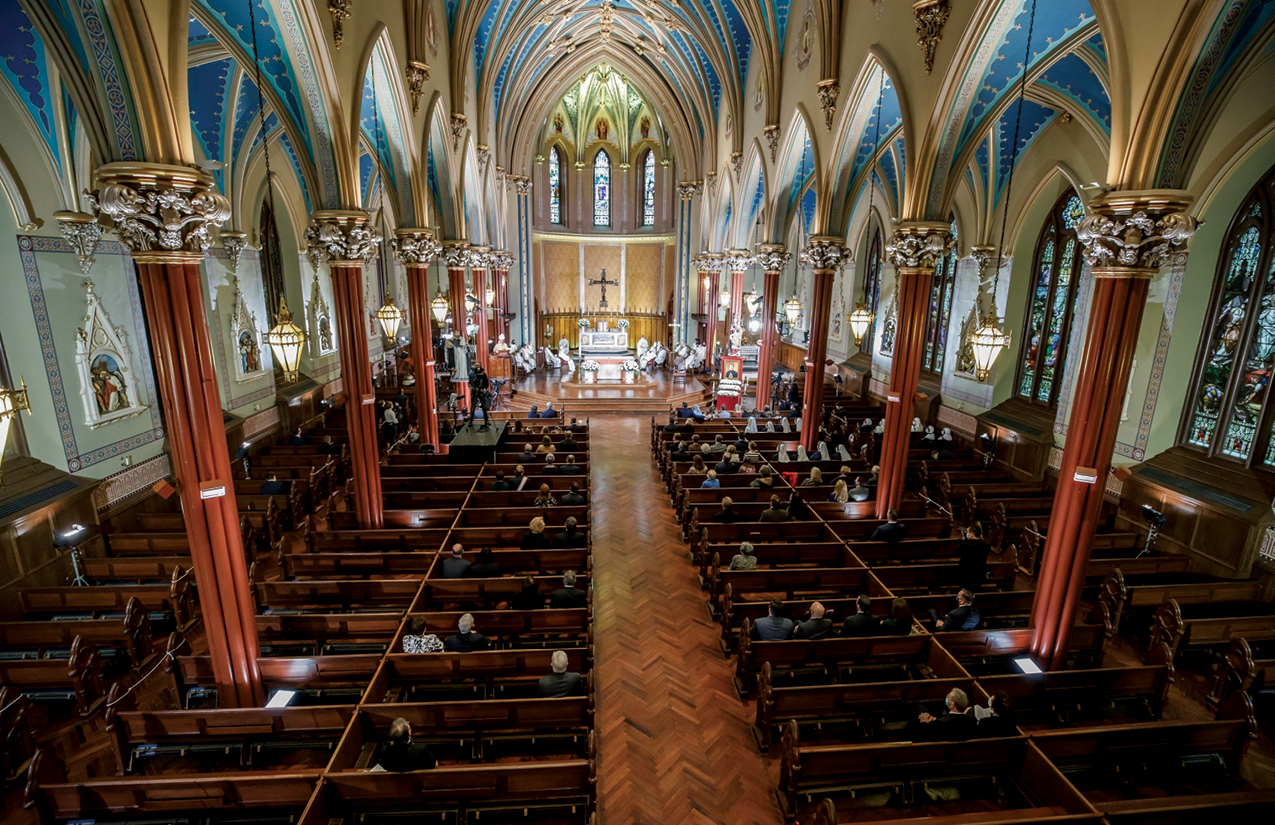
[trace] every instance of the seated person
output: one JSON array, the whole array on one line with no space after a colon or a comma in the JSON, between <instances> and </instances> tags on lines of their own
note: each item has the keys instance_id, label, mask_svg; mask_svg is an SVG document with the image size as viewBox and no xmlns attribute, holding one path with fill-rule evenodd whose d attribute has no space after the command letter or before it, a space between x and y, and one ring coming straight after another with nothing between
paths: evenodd
<instances>
[{"instance_id":1,"label":"seated person","mask_svg":"<svg viewBox=\"0 0 1275 825\"><path fill-rule=\"evenodd\" d=\"M711 445L707 445L707 452L712 453L723 453L727 451L728 445L723 442L720 434L714 435L714 441Z\"/></svg>"},{"instance_id":2,"label":"seated person","mask_svg":"<svg viewBox=\"0 0 1275 825\"><path fill-rule=\"evenodd\" d=\"M558 412L553 407L552 402L547 402L544 410L540 414L540 418L545 419L550 419L557 418Z\"/></svg>"},{"instance_id":3,"label":"seated person","mask_svg":"<svg viewBox=\"0 0 1275 825\"><path fill-rule=\"evenodd\" d=\"M790 517L788 510L783 507L781 499L778 495L772 495L770 499L770 504L769 508L761 513L759 521L771 523L788 521Z\"/></svg>"},{"instance_id":4,"label":"seated person","mask_svg":"<svg viewBox=\"0 0 1275 825\"><path fill-rule=\"evenodd\" d=\"M458 625L458 633L448 637L445 644L446 652L470 652L491 649L490 641L483 635L473 631L474 619L472 614L466 613L459 618Z\"/></svg>"},{"instance_id":5,"label":"seated person","mask_svg":"<svg viewBox=\"0 0 1275 825\"><path fill-rule=\"evenodd\" d=\"M490 547L485 547L480 550L477 562L470 565L467 576L471 578L493 578L502 576L500 565L495 561L493 552Z\"/></svg>"},{"instance_id":6,"label":"seated person","mask_svg":"<svg viewBox=\"0 0 1275 825\"><path fill-rule=\"evenodd\" d=\"M877 527L870 538L871 541L879 541L898 542L906 538L908 534L908 526L898 521L898 511L892 508L887 511L887 523Z\"/></svg>"},{"instance_id":7,"label":"seated person","mask_svg":"<svg viewBox=\"0 0 1275 825\"><path fill-rule=\"evenodd\" d=\"M577 419L573 417L570 421L570 424L568 428L571 432L579 434L587 431L587 427L585 425L578 423Z\"/></svg>"},{"instance_id":8,"label":"seated person","mask_svg":"<svg viewBox=\"0 0 1275 825\"><path fill-rule=\"evenodd\" d=\"M957 595L957 607L947 613L944 617L940 618L936 610L930 609L929 613L936 631L955 631L976 629L981 618L977 610L973 609L974 594L966 589L961 589Z\"/></svg>"},{"instance_id":9,"label":"seated person","mask_svg":"<svg viewBox=\"0 0 1275 825\"><path fill-rule=\"evenodd\" d=\"M527 575L523 580L522 589L514 597L511 604L511 610L529 610L540 609L545 606L545 597L540 592L535 578Z\"/></svg>"},{"instance_id":10,"label":"seated person","mask_svg":"<svg viewBox=\"0 0 1275 825\"><path fill-rule=\"evenodd\" d=\"M679 419L686 419L692 417L692 412L688 403L684 401L681 406L676 412L676 417Z\"/></svg>"},{"instance_id":11,"label":"seated person","mask_svg":"<svg viewBox=\"0 0 1275 825\"><path fill-rule=\"evenodd\" d=\"M833 491L828 495L828 501L838 503L847 503L850 499L849 494L849 490L844 479L838 478L835 483Z\"/></svg>"},{"instance_id":12,"label":"seated person","mask_svg":"<svg viewBox=\"0 0 1275 825\"><path fill-rule=\"evenodd\" d=\"M549 453L545 455L545 463L541 472L546 475L556 475L561 474L561 467L557 464L553 453Z\"/></svg>"},{"instance_id":13,"label":"seated person","mask_svg":"<svg viewBox=\"0 0 1275 825\"><path fill-rule=\"evenodd\" d=\"M292 446L303 446L307 444L307 440L302 435L302 430L298 428L293 431L288 443Z\"/></svg>"},{"instance_id":14,"label":"seated person","mask_svg":"<svg viewBox=\"0 0 1275 825\"><path fill-rule=\"evenodd\" d=\"M552 673L542 677L538 680L538 695L542 698L560 698L583 695L584 684L581 673L567 672L569 661L566 651L558 650L551 655L551 663Z\"/></svg>"},{"instance_id":15,"label":"seated person","mask_svg":"<svg viewBox=\"0 0 1275 825\"><path fill-rule=\"evenodd\" d=\"M538 516L531 520L528 531L521 540L520 548L524 550L547 549L551 548L551 539L545 532L545 519Z\"/></svg>"},{"instance_id":16,"label":"seated person","mask_svg":"<svg viewBox=\"0 0 1275 825\"><path fill-rule=\"evenodd\" d=\"M279 481L275 474L271 474L265 482L260 485L259 492L263 495L277 495L287 493L287 485L283 482Z\"/></svg>"},{"instance_id":17,"label":"seated person","mask_svg":"<svg viewBox=\"0 0 1275 825\"><path fill-rule=\"evenodd\" d=\"M724 497L721 502L721 509L708 520L714 523L725 523L730 524L740 522L744 520L742 516L733 509L733 499L729 497Z\"/></svg>"},{"instance_id":18,"label":"seated person","mask_svg":"<svg viewBox=\"0 0 1275 825\"><path fill-rule=\"evenodd\" d=\"M530 443L527 443L516 459L516 463L527 464L537 462L536 454L533 447Z\"/></svg>"},{"instance_id":19,"label":"seated person","mask_svg":"<svg viewBox=\"0 0 1275 825\"><path fill-rule=\"evenodd\" d=\"M964 540L955 548L958 559L958 579L956 583L959 587L975 592L986 582L988 557L992 549L984 539L980 522L976 522L964 532Z\"/></svg>"},{"instance_id":20,"label":"seated person","mask_svg":"<svg viewBox=\"0 0 1275 825\"><path fill-rule=\"evenodd\" d=\"M587 538L585 534L577 530L577 519L573 517L568 517L565 522L564 529L556 534L553 544L555 548L565 549L582 548L587 546Z\"/></svg>"},{"instance_id":21,"label":"seated person","mask_svg":"<svg viewBox=\"0 0 1275 825\"><path fill-rule=\"evenodd\" d=\"M578 482L572 482L570 486L570 491L562 496L561 503L565 506L583 506L586 502L585 497L581 494Z\"/></svg>"},{"instance_id":22,"label":"seated person","mask_svg":"<svg viewBox=\"0 0 1275 825\"><path fill-rule=\"evenodd\" d=\"M459 542L452 546L450 557L442 561L443 578L463 578L468 576L472 564L463 557L463 547Z\"/></svg>"},{"instance_id":23,"label":"seated person","mask_svg":"<svg viewBox=\"0 0 1275 825\"><path fill-rule=\"evenodd\" d=\"M731 560L729 566L729 570L755 570L757 566L757 560L754 554L754 545L746 541L741 543L738 554L734 555Z\"/></svg>"},{"instance_id":24,"label":"seated person","mask_svg":"<svg viewBox=\"0 0 1275 825\"><path fill-rule=\"evenodd\" d=\"M756 442L749 441L747 450L744 455L743 462L751 464L760 464L765 460L759 450Z\"/></svg>"},{"instance_id":25,"label":"seated person","mask_svg":"<svg viewBox=\"0 0 1275 825\"><path fill-rule=\"evenodd\" d=\"M817 467L811 469L809 477L801 482L800 486L821 486L823 483L821 469Z\"/></svg>"},{"instance_id":26,"label":"seated person","mask_svg":"<svg viewBox=\"0 0 1275 825\"><path fill-rule=\"evenodd\" d=\"M977 722L974 736L981 738L995 738L1019 735L1012 697L1003 690L997 690L992 696L986 709L976 706L972 710Z\"/></svg>"},{"instance_id":27,"label":"seated person","mask_svg":"<svg viewBox=\"0 0 1275 825\"><path fill-rule=\"evenodd\" d=\"M555 507L558 503L551 493L551 489L548 484L541 484L537 496L533 502L533 506L545 508Z\"/></svg>"},{"instance_id":28,"label":"seated person","mask_svg":"<svg viewBox=\"0 0 1275 825\"><path fill-rule=\"evenodd\" d=\"M515 491L521 491L525 485L527 481L523 464L518 463L509 481Z\"/></svg>"},{"instance_id":29,"label":"seated person","mask_svg":"<svg viewBox=\"0 0 1275 825\"><path fill-rule=\"evenodd\" d=\"M535 453L539 455L544 454L550 454L555 452L556 448L550 437L546 435L542 437L542 441L540 445L535 448Z\"/></svg>"},{"instance_id":30,"label":"seated person","mask_svg":"<svg viewBox=\"0 0 1275 825\"><path fill-rule=\"evenodd\" d=\"M945 699L946 712L938 718L927 712L922 712L915 721L908 724L908 732L915 739L922 741L966 741L974 736L977 726L977 721L969 711L970 704L967 694L959 688L954 688Z\"/></svg>"},{"instance_id":31,"label":"seated person","mask_svg":"<svg viewBox=\"0 0 1275 825\"><path fill-rule=\"evenodd\" d=\"M444 651L444 645L437 635L425 632L426 628L426 619L418 617L413 620L410 626L410 632L402 638L403 653L429 653L440 652Z\"/></svg>"},{"instance_id":32,"label":"seated person","mask_svg":"<svg viewBox=\"0 0 1275 825\"><path fill-rule=\"evenodd\" d=\"M712 469L707 471L705 479L700 483L700 488L709 489L715 489L720 488L720 481L716 470Z\"/></svg>"},{"instance_id":33,"label":"seated person","mask_svg":"<svg viewBox=\"0 0 1275 825\"><path fill-rule=\"evenodd\" d=\"M405 718L399 717L391 723L386 742L377 750L377 765L388 772L402 772L433 769L437 766L437 760L424 744L413 743L410 725Z\"/></svg>"},{"instance_id":34,"label":"seated person","mask_svg":"<svg viewBox=\"0 0 1275 825\"><path fill-rule=\"evenodd\" d=\"M792 638L812 640L835 637L835 626L833 621L825 616L825 608L820 602L813 602L809 610L809 619L798 623L794 629Z\"/></svg>"},{"instance_id":35,"label":"seated person","mask_svg":"<svg viewBox=\"0 0 1275 825\"><path fill-rule=\"evenodd\" d=\"M957 459L957 455L954 451L947 449L937 449L930 452L930 459L938 461L949 461Z\"/></svg>"},{"instance_id":36,"label":"seated person","mask_svg":"<svg viewBox=\"0 0 1275 825\"><path fill-rule=\"evenodd\" d=\"M867 594L860 594L856 600L857 613L846 618L842 624L841 636L846 637L872 636L878 634L879 620L870 613L871 599Z\"/></svg>"},{"instance_id":37,"label":"seated person","mask_svg":"<svg viewBox=\"0 0 1275 825\"><path fill-rule=\"evenodd\" d=\"M760 489L770 489L774 487L775 481L773 470L770 465L764 465L759 468L758 477L751 482L750 487Z\"/></svg>"},{"instance_id":38,"label":"seated person","mask_svg":"<svg viewBox=\"0 0 1275 825\"><path fill-rule=\"evenodd\" d=\"M538 407L536 404L531 404L527 417L529 419L537 419L540 417Z\"/></svg>"},{"instance_id":39,"label":"seated person","mask_svg":"<svg viewBox=\"0 0 1275 825\"><path fill-rule=\"evenodd\" d=\"M341 451L340 445L334 444L330 435L325 435L319 447L319 453L323 455L339 455Z\"/></svg>"},{"instance_id":40,"label":"seated person","mask_svg":"<svg viewBox=\"0 0 1275 825\"><path fill-rule=\"evenodd\" d=\"M688 470L689 474L701 476L706 476L708 472L708 468L704 460L702 455L694 455L691 466Z\"/></svg>"},{"instance_id":41,"label":"seated person","mask_svg":"<svg viewBox=\"0 0 1275 825\"><path fill-rule=\"evenodd\" d=\"M563 587L553 591L550 597L550 608L557 609L570 609L587 607L588 601L586 592L575 587L577 577L575 571L569 570L564 573L563 580Z\"/></svg>"},{"instance_id":42,"label":"seated person","mask_svg":"<svg viewBox=\"0 0 1275 825\"><path fill-rule=\"evenodd\" d=\"M859 502L866 501L871 498L871 491L868 487L864 485L861 478L855 476L854 485L848 492L849 500Z\"/></svg>"},{"instance_id":43,"label":"seated person","mask_svg":"<svg viewBox=\"0 0 1275 825\"><path fill-rule=\"evenodd\" d=\"M557 446L559 452L569 453L579 451L579 444L569 433L565 438L560 441Z\"/></svg>"},{"instance_id":44,"label":"seated person","mask_svg":"<svg viewBox=\"0 0 1275 825\"><path fill-rule=\"evenodd\" d=\"M490 487L491 491L510 491L512 486L508 481L505 480L505 474L503 470L497 470L496 473L495 480Z\"/></svg>"},{"instance_id":45,"label":"seated person","mask_svg":"<svg viewBox=\"0 0 1275 825\"><path fill-rule=\"evenodd\" d=\"M906 599L896 598L891 601L890 615L880 623L880 633L888 635L910 635L913 628L913 613Z\"/></svg>"},{"instance_id":46,"label":"seated person","mask_svg":"<svg viewBox=\"0 0 1275 825\"><path fill-rule=\"evenodd\" d=\"M565 463L558 467L560 474L569 475L577 475L581 474L581 466L576 463L575 455L567 455Z\"/></svg>"},{"instance_id":47,"label":"seated person","mask_svg":"<svg viewBox=\"0 0 1275 825\"><path fill-rule=\"evenodd\" d=\"M776 641L785 640L791 637L794 631L794 622L785 616L782 601L772 599L769 604L767 616L758 619L752 626L750 635L755 639L761 641Z\"/></svg>"}]
</instances>

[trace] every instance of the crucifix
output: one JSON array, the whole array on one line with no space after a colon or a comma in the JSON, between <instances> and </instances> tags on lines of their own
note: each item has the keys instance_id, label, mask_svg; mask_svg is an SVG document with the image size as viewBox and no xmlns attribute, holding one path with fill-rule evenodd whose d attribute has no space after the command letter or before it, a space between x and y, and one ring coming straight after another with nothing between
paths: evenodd
<instances>
[{"instance_id":1,"label":"crucifix","mask_svg":"<svg viewBox=\"0 0 1275 825\"><path fill-rule=\"evenodd\" d=\"M606 276L606 269L600 270L600 279L591 279L586 281L586 285L600 285L601 289L601 299L598 307L604 309L608 307L608 303L606 297L606 289L608 285L619 286L619 280L608 280Z\"/></svg>"}]
</instances>

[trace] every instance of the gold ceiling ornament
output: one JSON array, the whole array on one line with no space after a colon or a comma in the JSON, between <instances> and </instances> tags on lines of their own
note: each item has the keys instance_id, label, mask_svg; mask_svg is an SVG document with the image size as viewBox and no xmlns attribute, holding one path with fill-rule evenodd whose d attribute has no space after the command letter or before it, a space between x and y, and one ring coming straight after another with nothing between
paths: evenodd
<instances>
[{"instance_id":1,"label":"gold ceiling ornament","mask_svg":"<svg viewBox=\"0 0 1275 825\"><path fill-rule=\"evenodd\" d=\"M223 230L220 234L222 245L231 264L232 271L237 271L242 253L247 245L247 236L245 232Z\"/></svg>"},{"instance_id":2,"label":"gold ceiling ornament","mask_svg":"<svg viewBox=\"0 0 1275 825\"><path fill-rule=\"evenodd\" d=\"M530 195L532 191L532 178L525 176L513 176L514 188L517 195Z\"/></svg>"},{"instance_id":3,"label":"gold ceiling ornament","mask_svg":"<svg viewBox=\"0 0 1275 825\"><path fill-rule=\"evenodd\" d=\"M100 167L96 173L99 189L86 195L90 208L113 223L112 230L138 261L144 258L172 258L175 254L190 259L201 258L212 244L212 234L232 215L228 199L215 191L212 176L202 170L187 167L129 162L115 162Z\"/></svg>"},{"instance_id":4,"label":"gold ceiling ornament","mask_svg":"<svg viewBox=\"0 0 1275 825\"><path fill-rule=\"evenodd\" d=\"M703 189L703 181L688 181L677 183L677 192L680 200L691 200L700 194Z\"/></svg>"},{"instance_id":5,"label":"gold ceiling ornament","mask_svg":"<svg viewBox=\"0 0 1275 825\"><path fill-rule=\"evenodd\" d=\"M425 85L429 82L431 74L430 67L423 62L409 59L405 71L405 75L409 92L413 116L418 115L420 102L425 90Z\"/></svg>"},{"instance_id":6,"label":"gold ceiling ornament","mask_svg":"<svg viewBox=\"0 0 1275 825\"><path fill-rule=\"evenodd\" d=\"M344 38L344 23L350 17L352 12L353 0L328 0L328 8L333 24L333 38L335 48L340 49Z\"/></svg>"},{"instance_id":7,"label":"gold ceiling ornament","mask_svg":"<svg viewBox=\"0 0 1275 825\"><path fill-rule=\"evenodd\" d=\"M54 219L58 221L62 236L75 252L83 274L87 277L93 264L96 247L103 233L103 229L92 214L74 211L58 211L53 214Z\"/></svg>"},{"instance_id":8,"label":"gold ceiling ornament","mask_svg":"<svg viewBox=\"0 0 1275 825\"><path fill-rule=\"evenodd\" d=\"M736 182L738 182L741 174L743 159L743 152L732 152L730 160L732 169Z\"/></svg>"},{"instance_id":9,"label":"gold ceiling ornament","mask_svg":"<svg viewBox=\"0 0 1275 825\"><path fill-rule=\"evenodd\" d=\"M452 112L450 116L450 123L454 144L454 151L459 151L467 126L467 115L459 112Z\"/></svg>"},{"instance_id":10,"label":"gold ceiling ornament","mask_svg":"<svg viewBox=\"0 0 1275 825\"><path fill-rule=\"evenodd\" d=\"M780 126L777 124L771 124L764 127L764 133L769 149L770 160L773 164L776 159L780 136Z\"/></svg>"},{"instance_id":11,"label":"gold ceiling ornament","mask_svg":"<svg viewBox=\"0 0 1275 825\"><path fill-rule=\"evenodd\" d=\"M896 225L894 232L886 247L886 257L896 269L934 269L942 258L951 251L954 242L951 237L949 224L941 222L909 222Z\"/></svg>"},{"instance_id":12,"label":"gold ceiling ornament","mask_svg":"<svg viewBox=\"0 0 1275 825\"><path fill-rule=\"evenodd\" d=\"M476 147L476 154L480 169L484 169L490 159L490 147L485 144L478 144Z\"/></svg>"},{"instance_id":13,"label":"gold ceiling ornament","mask_svg":"<svg viewBox=\"0 0 1275 825\"><path fill-rule=\"evenodd\" d=\"M710 197L715 196L718 174L717 170L707 171L705 178L707 187Z\"/></svg>"},{"instance_id":14,"label":"gold ceiling ornament","mask_svg":"<svg viewBox=\"0 0 1275 825\"><path fill-rule=\"evenodd\" d=\"M916 0L913 5L918 43L924 50L924 67L927 74L932 72L936 48L941 41L942 30L950 15L949 0Z\"/></svg>"},{"instance_id":15,"label":"gold ceiling ornament","mask_svg":"<svg viewBox=\"0 0 1275 825\"><path fill-rule=\"evenodd\" d=\"M840 90L838 79L826 79L818 82L816 90L825 119L826 130L831 131L835 117L836 105Z\"/></svg>"},{"instance_id":16,"label":"gold ceiling ornament","mask_svg":"<svg viewBox=\"0 0 1275 825\"><path fill-rule=\"evenodd\" d=\"M8 435L13 421L19 412L24 410L31 415L28 393L24 378L20 378L20 386L11 389L0 386L0 462L2 462Z\"/></svg>"}]
</instances>

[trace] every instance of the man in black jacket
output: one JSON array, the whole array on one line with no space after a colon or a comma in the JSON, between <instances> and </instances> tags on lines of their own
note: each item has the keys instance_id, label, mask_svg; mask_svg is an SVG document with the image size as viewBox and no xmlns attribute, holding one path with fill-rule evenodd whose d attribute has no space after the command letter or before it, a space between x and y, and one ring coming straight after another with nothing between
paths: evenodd
<instances>
[{"instance_id":1,"label":"man in black jacket","mask_svg":"<svg viewBox=\"0 0 1275 825\"><path fill-rule=\"evenodd\" d=\"M472 614L466 613L458 621L458 633L448 637L445 643L445 650L449 652L471 652L481 650L486 650L490 648L490 642L484 635L473 631L474 619Z\"/></svg>"},{"instance_id":2,"label":"man in black jacket","mask_svg":"<svg viewBox=\"0 0 1275 825\"><path fill-rule=\"evenodd\" d=\"M983 539L981 525L976 522L966 531L964 540L957 546L956 553L958 557L957 586L972 591L979 590L987 578L987 561L992 547Z\"/></svg>"},{"instance_id":3,"label":"man in black jacket","mask_svg":"<svg viewBox=\"0 0 1275 825\"><path fill-rule=\"evenodd\" d=\"M909 723L908 729L913 738L924 741L966 741L973 737L977 728L977 721L972 713L969 713L970 705L967 694L962 689L954 688L945 698L946 714L936 717L927 712L922 712L914 723Z\"/></svg>"},{"instance_id":4,"label":"man in black jacket","mask_svg":"<svg viewBox=\"0 0 1275 825\"><path fill-rule=\"evenodd\" d=\"M523 450L518 456L515 463L526 464L536 463L537 458L531 444L525 444Z\"/></svg>"},{"instance_id":5,"label":"man in black jacket","mask_svg":"<svg viewBox=\"0 0 1275 825\"><path fill-rule=\"evenodd\" d=\"M567 672L569 661L566 651L558 650L553 653L551 657L552 674L541 677L538 681L538 695L542 698L561 698L579 695L583 694L583 681L580 673Z\"/></svg>"},{"instance_id":6,"label":"man in black jacket","mask_svg":"<svg viewBox=\"0 0 1275 825\"><path fill-rule=\"evenodd\" d=\"M580 492L579 483L573 481L570 486L570 491L562 496L561 504L565 506L582 506L586 503L586 499Z\"/></svg>"},{"instance_id":7,"label":"man in black jacket","mask_svg":"<svg viewBox=\"0 0 1275 825\"><path fill-rule=\"evenodd\" d=\"M560 441L557 446L557 452L564 453L569 453L579 451L579 444L572 436L569 431L565 438Z\"/></svg>"},{"instance_id":8,"label":"man in black jacket","mask_svg":"<svg viewBox=\"0 0 1275 825\"><path fill-rule=\"evenodd\" d=\"M793 639L806 639L810 640L827 638L835 636L835 626L833 621L825 617L825 608L820 602L813 602L809 611L810 618L797 624L793 632Z\"/></svg>"},{"instance_id":9,"label":"man in black jacket","mask_svg":"<svg viewBox=\"0 0 1275 825\"><path fill-rule=\"evenodd\" d=\"M877 541L900 542L908 536L908 526L898 521L898 511L892 508L887 511L887 523L879 526L870 537L870 541Z\"/></svg>"},{"instance_id":10,"label":"man in black jacket","mask_svg":"<svg viewBox=\"0 0 1275 825\"><path fill-rule=\"evenodd\" d=\"M587 543L585 534L577 531L577 519L573 517L568 517L565 522L564 529L555 535L553 547L562 549L584 548Z\"/></svg>"},{"instance_id":11,"label":"man in black jacket","mask_svg":"<svg viewBox=\"0 0 1275 825\"><path fill-rule=\"evenodd\" d=\"M412 743L411 738L411 728L406 719L399 717L391 723L386 743L380 747L377 757L377 763L387 771L398 772L431 769L437 766L437 760L424 744Z\"/></svg>"},{"instance_id":12,"label":"man in black jacket","mask_svg":"<svg viewBox=\"0 0 1275 825\"><path fill-rule=\"evenodd\" d=\"M568 570L563 577L564 586L552 592L550 599L550 609L570 609L587 607L587 596L586 592L575 587L577 577L575 571Z\"/></svg>"},{"instance_id":13,"label":"man in black jacket","mask_svg":"<svg viewBox=\"0 0 1275 825\"><path fill-rule=\"evenodd\" d=\"M871 603L870 596L861 593L856 599L857 612L853 615L846 618L841 629L841 637L856 637L878 635L879 620L870 613Z\"/></svg>"},{"instance_id":14,"label":"man in black jacket","mask_svg":"<svg viewBox=\"0 0 1275 825\"><path fill-rule=\"evenodd\" d=\"M939 618L937 611L931 608L929 612L931 617L935 624L935 631L956 631L967 629L967 625L973 620L976 626L975 612L972 606L975 598L974 594L966 589L961 589L957 595L957 607L947 613L943 618Z\"/></svg>"},{"instance_id":15,"label":"man in black jacket","mask_svg":"<svg viewBox=\"0 0 1275 825\"><path fill-rule=\"evenodd\" d=\"M729 497L722 498L721 509L709 520L714 523L722 523L731 524L743 521L743 517L733 509L733 500Z\"/></svg>"},{"instance_id":16,"label":"man in black jacket","mask_svg":"<svg viewBox=\"0 0 1275 825\"><path fill-rule=\"evenodd\" d=\"M455 543L451 550L451 556L442 561L443 578L462 578L466 577L471 566L471 562L463 558L463 548L461 544Z\"/></svg>"}]
</instances>

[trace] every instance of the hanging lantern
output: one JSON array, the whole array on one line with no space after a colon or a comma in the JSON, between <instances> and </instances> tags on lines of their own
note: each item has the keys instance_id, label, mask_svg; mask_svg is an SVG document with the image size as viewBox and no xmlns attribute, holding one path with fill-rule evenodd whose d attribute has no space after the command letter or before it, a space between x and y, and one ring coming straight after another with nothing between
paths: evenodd
<instances>
[{"instance_id":1,"label":"hanging lantern","mask_svg":"<svg viewBox=\"0 0 1275 825\"><path fill-rule=\"evenodd\" d=\"M727 309L730 307L731 299L731 295L729 290L722 290L719 296L719 306L723 309Z\"/></svg>"},{"instance_id":2,"label":"hanging lantern","mask_svg":"<svg viewBox=\"0 0 1275 825\"><path fill-rule=\"evenodd\" d=\"M747 311L749 315L756 315L759 308L759 297L756 292L751 290L742 296Z\"/></svg>"},{"instance_id":3,"label":"hanging lantern","mask_svg":"<svg viewBox=\"0 0 1275 825\"><path fill-rule=\"evenodd\" d=\"M473 313L478 305L477 297L471 292L466 292L464 299L465 308L467 313Z\"/></svg>"},{"instance_id":4,"label":"hanging lantern","mask_svg":"<svg viewBox=\"0 0 1275 825\"><path fill-rule=\"evenodd\" d=\"M485 296L486 306L490 307L494 306L496 294L494 288L488 287L485 291Z\"/></svg>"},{"instance_id":5,"label":"hanging lantern","mask_svg":"<svg viewBox=\"0 0 1275 825\"><path fill-rule=\"evenodd\" d=\"M437 323L441 326L444 324L449 308L449 303L446 297L441 293L441 289L436 293L436 297L432 300L430 305L432 313Z\"/></svg>"},{"instance_id":6,"label":"hanging lantern","mask_svg":"<svg viewBox=\"0 0 1275 825\"><path fill-rule=\"evenodd\" d=\"M286 306L286 300L281 298L275 326L264 335L265 342L271 349L277 363L282 369L284 374L283 379L286 384L297 380L299 361L302 347L306 339L305 332L292 322L293 316Z\"/></svg>"},{"instance_id":7,"label":"hanging lantern","mask_svg":"<svg viewBox=\"0 0 1275 825\"><path fill-rule=\"evenodd\" d=\"M975 378L981 382L986 380L1001 351L1007 349L1010 343L1010 334L1000 329L994 303L980 323L980 327L969 336L975 362Z\"/></svg>"},{"instance_id":8,"label":"hanging lantern","mask_svg":"<svg viewBox=\"0 0 1275 825\"><path fill-rule=\"evenodd\" d=\"M19 411L26 410L30 416L30 409L27 388L24 379L21 379L20 388L9 389L0 386L0 462L3 462L3 455L9 431L13 420Z\"/></svg>"},{"instance_id":9,"label":"hanging lantern","mask_svg":"<svg viewBox=\"0 0 1275 825\"><path fill-rule=\"evenodd\" d=\"M801 314L803 308L801 303L794 293L793 297L784 303L784 312L789 324L795 326Z\"/></svg>"},{"instance_id":10,"label":"hanging lantern","mask_svg":"<svg viewBox=\"0 0 1275 825\"><path fill-rule=\"evenodd\" d=\"M864 302L859 302L854 311L850 313L848 319L855 342L855 346L860 346L869 326L871 325L873 319L873 315Z\"/></svg>"},{"instance_id":11,"label":"hanging lantern","mask_svg":"<svg viewBox=\"0 0 1275 825\"><path fill-rule=\"evenodd\" d=\"M747 327L750 333L755 334L759 332L761 328L761 320L754 314L747 323Z\"/></svg>"},{"instance_id":12,"label":"hanging lantern","mask_svg":"<svg viewBox=\"0 0 1275 825\"><path fill-rule=\"evenodd\" d=\"M400 326L405 318L404 310L396 306L393 296L387 296L385 305L379 308L373 315L381 324L384 334L387 338L395 339Z\"/></svg>"}]
</instances>

